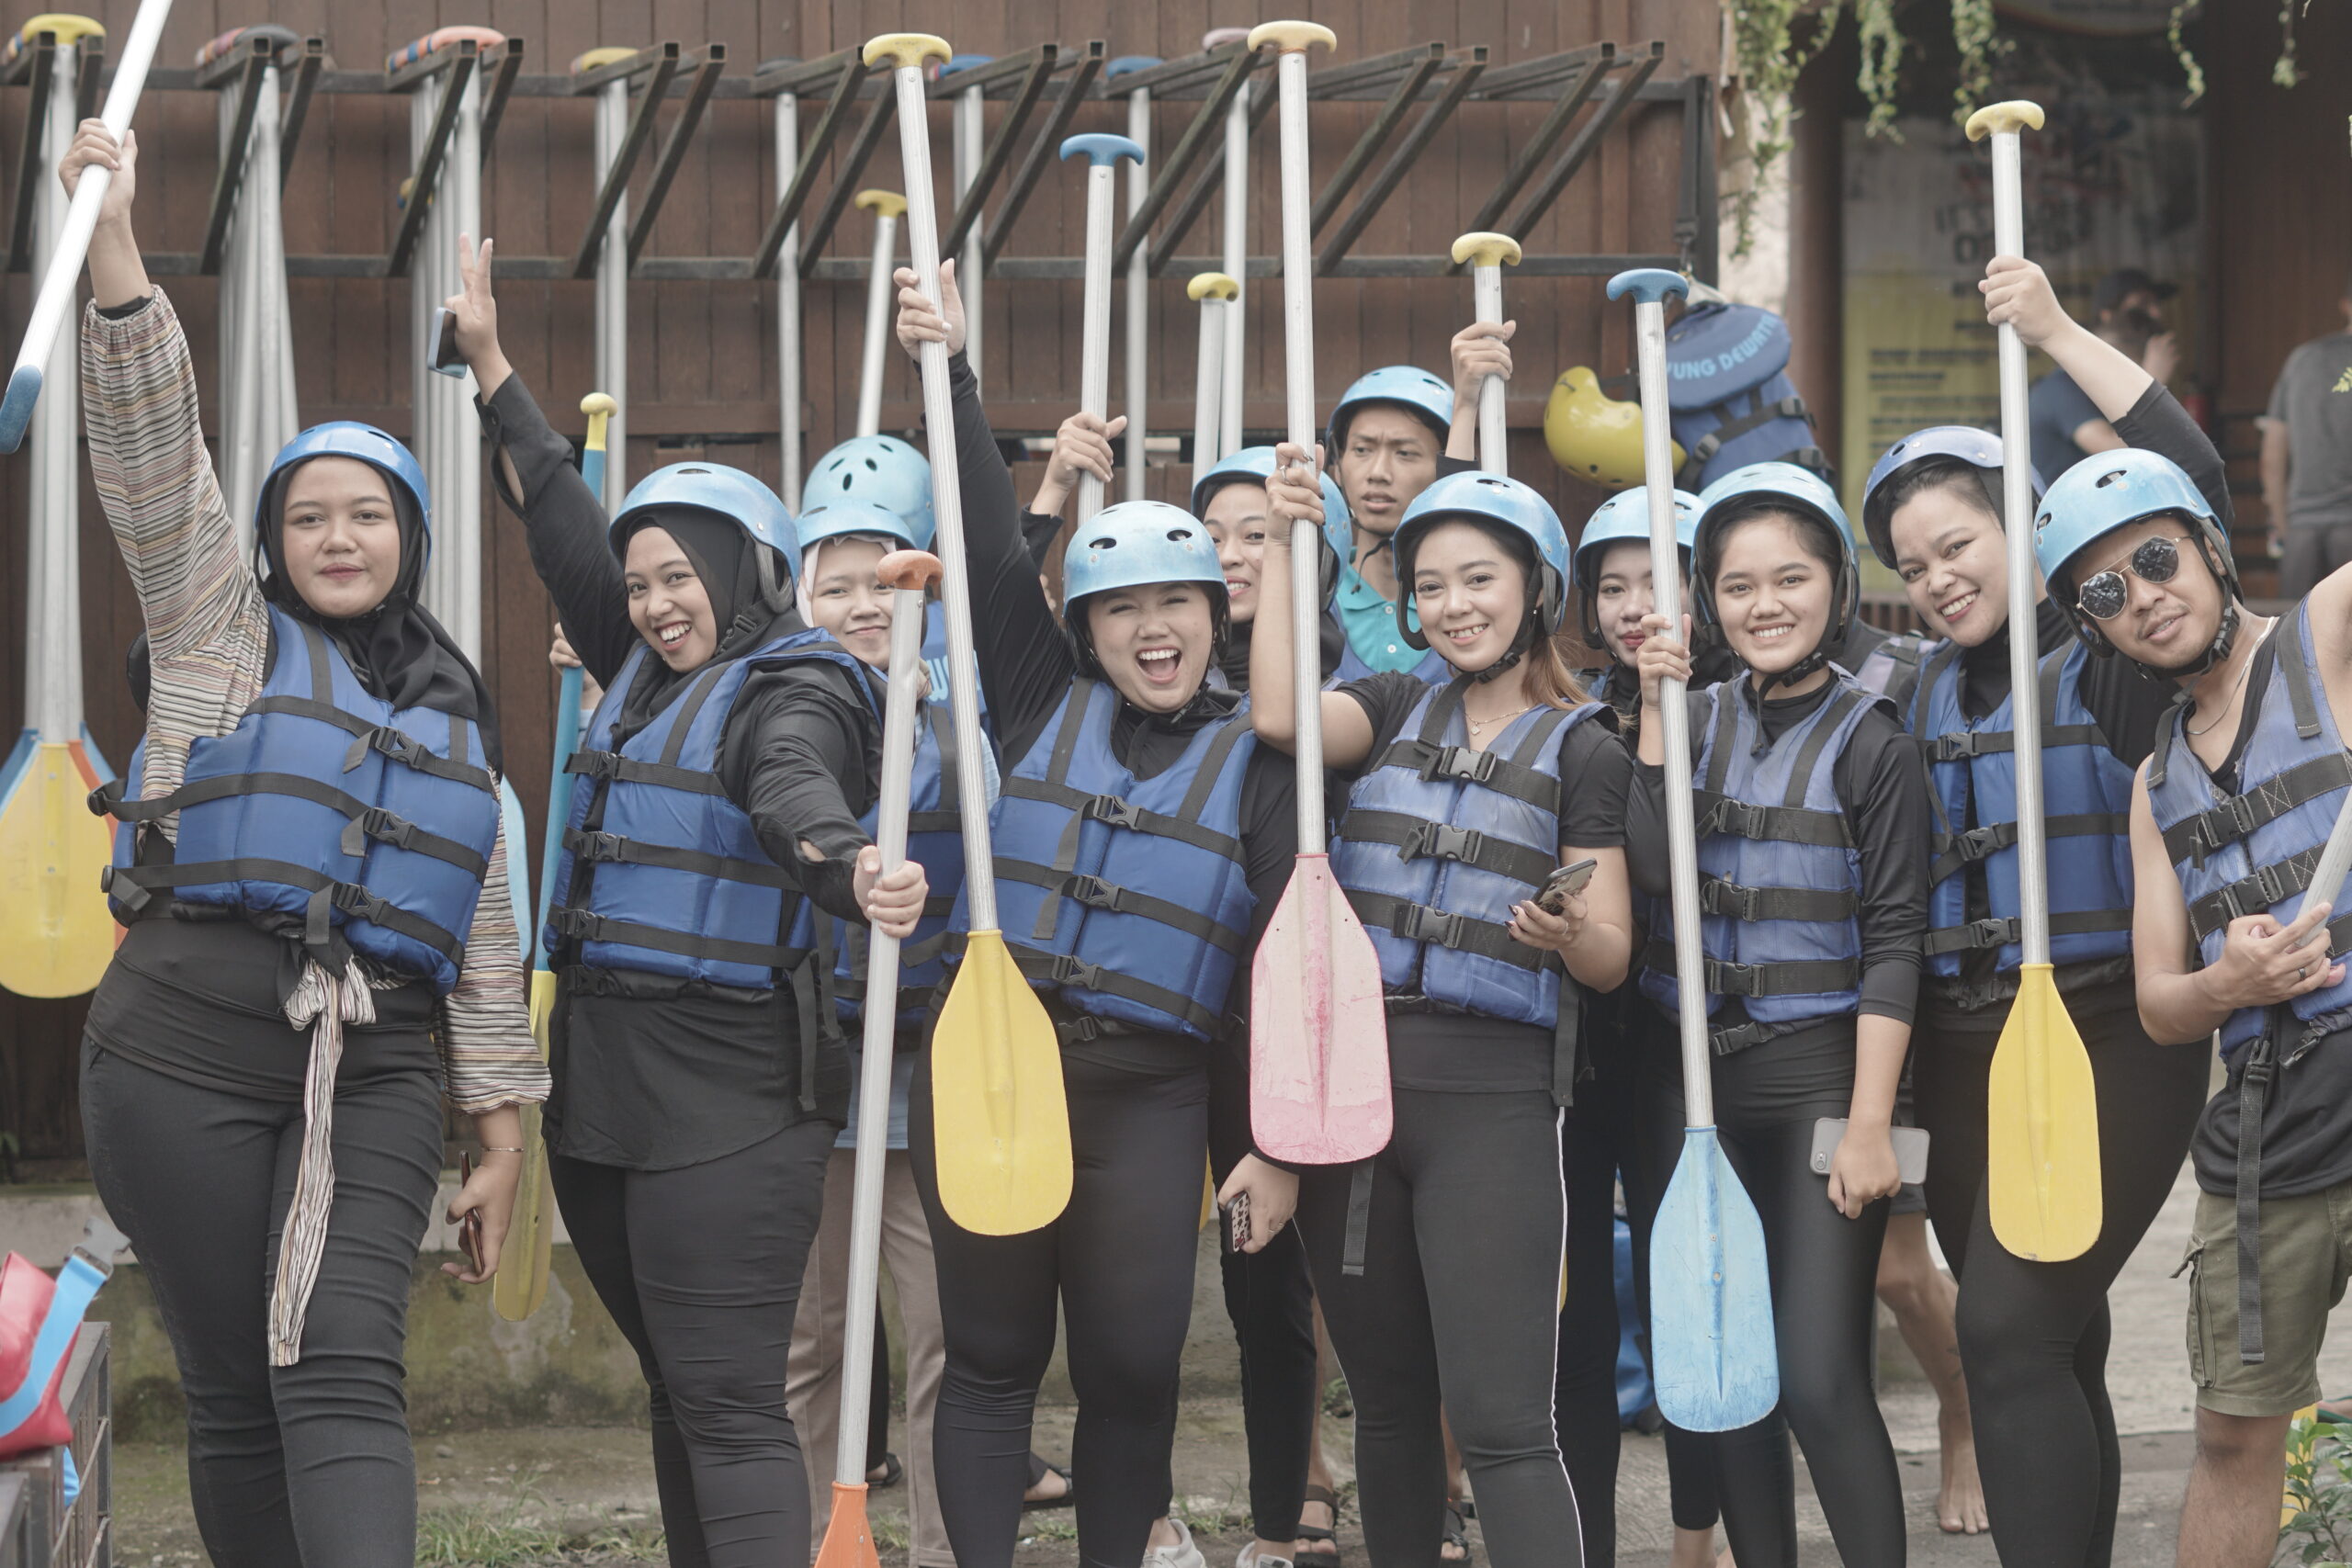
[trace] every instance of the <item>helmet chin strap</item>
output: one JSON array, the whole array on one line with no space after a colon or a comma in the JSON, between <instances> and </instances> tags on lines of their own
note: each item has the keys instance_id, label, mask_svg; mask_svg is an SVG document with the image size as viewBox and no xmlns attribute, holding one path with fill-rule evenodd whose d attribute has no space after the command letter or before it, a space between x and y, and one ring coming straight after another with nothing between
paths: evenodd
<instances>
[{"instance_id":1,"label":"helmet chin strap","mask_svg":"<svg viewBox=\"0 0 2352 1568\"><path fill-rule=\"evenodd\" d=\"M1510 648L1490 665L1472 674L1473 682L1481 684L1490 682L1521 663L1534 644L1538 625L1538 601L1532 593L1520 627Z\"/></svg>"},{"instance_id":2,"label":"helmet chin strap","mask_svg":"<svg viewBox=\"0 0 2352 1568\"><path fill-rule=\"evenodd\" d=\"M2168 679L2185 680L2202 675L2226 661L2230 657L2241 622L2240 608L2234 598L2226 601L2216 634L2205 653L2198 659L2179 667L2157 669L2156 672Z\"/></svg>"}]
</instances>

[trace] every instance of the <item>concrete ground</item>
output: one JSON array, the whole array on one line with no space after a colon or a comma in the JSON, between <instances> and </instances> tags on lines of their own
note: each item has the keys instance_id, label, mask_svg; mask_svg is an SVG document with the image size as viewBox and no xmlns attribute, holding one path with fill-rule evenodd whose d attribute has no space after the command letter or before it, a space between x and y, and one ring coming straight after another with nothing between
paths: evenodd
<instances>
[{"instance_id":1,"label":"concrete ground","mask_svg":"<svg viewBox=\"0 0 2352 1568\"><path fill-rule=\"evenodd\" d=\"M644 1433L627 1427L565 1427L422 1435L417 1441L425 1526L419 1561L452 1563L590 1562L658 1564L657 1516ZM2190 1448L2191 1399L2183 1339L2186 1282L2169 1278L2180 1259L2196 1194L2187 1173L2111 1295L2116 1332L2109 1376L2124 1445L2124 1473L2116 1562L2169 1564ZM1213 1568L1222 1568L1248 1539L1239 1409L1231 1381L1232 1348L1208 1263L1203 1268L1175 1466L1182 1509L1193 1523ZM141 1443L117 1450L119 1561L135 1568L204 1562L187 1507L183 1454L172 1446ZM1989 1537L1945 1537L1937 1527L1936 1403L1924 1382L1889 1377L1881 1400L1905 1475L1914 1568L1997 1562ZM1628 1432L1623 1444L1619 1492L1620 1563L1625 1568L1664 1568L1670 1537L1662 1443ZM1066 1510L1029 1514L1019 1568L1070 1568L1078 1560ZM1040 1410L1038 1449L1054 1457L1068 1455L1072 1406L1057 1374ZM1800 1529L1808 1562L1838 1561L1800 1472ZM904 1490L874 1495L877 1535L887 1545L904 1540ZM2352 1389L2352 1335L2344 1335L2324 1359L2324 1382L2332 1390ZM1327 1420L1327 1451L1343 1482L1349 1477L1347 1422ZM1365 1562L1351 1510L1340 1533L1348 1562ZM904 1562L903 1548L883 1552L885 1562Z\"/></svg>"}]
</instances>

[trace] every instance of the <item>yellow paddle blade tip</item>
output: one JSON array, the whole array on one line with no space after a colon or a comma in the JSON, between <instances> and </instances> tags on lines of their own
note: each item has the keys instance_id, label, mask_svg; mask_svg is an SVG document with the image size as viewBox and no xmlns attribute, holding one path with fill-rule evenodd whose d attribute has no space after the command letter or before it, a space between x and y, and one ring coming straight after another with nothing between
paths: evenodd
<instances>
[{"instance_id":1,"label":"yellow paddle blade tip","mask_svg":"<svg viewBox=\"0 0 2352 1568\"><path fill-rule=\"evenodd\" d=\"M2041 130L2044 123L2043 110L2037 104L2022 99L2005 101L1986 106L1973 113L1965 123L1965 133L1972 141L1981 141L1991 134L2012 133L2025 129Z\"/></svg>"},{"instance_id":2,"label":"yellow paddle blade tip","mask_svg":"<svg viewBox=\"0 0 2352 1568\"><path fill-rule=\"evenodd\" d=\"M2011 1254L2031 1261L2061 1261L2080 1256L2098 1241L2102 1224L2103 1194L2096 1079L2086 1050L2057 989L2050 964L2029 964L2019 971L2019 987L1995 1053L1988 1083L1986 1187L1989 1215L1996 1237Z\"/></svg>"},{"instance_id":3,"label":"yellow paddle blade tip","mask_svg":"<svg viewBox=\"0 0 2352 1568\"><path fill-rule=\"evenodd\" d=\"M942 1206L961 1228L981 1235L1020 1235L1051 1223L1068 1204L1072 1177L1068 1111L1056 1031L1036 994L1023 977L999 931L972 931L933 1031L932 1055L935 1148Z\"/></svg>"},{"instance_id":4,"label":"yellow paddle blade tip","mask_svg":"<svg viewBox=\"0 0 2352 1568\"><path fill-rule=\"evenodd\" d=\"M863 63L870 69L886 63L896 68L924 65L934 61L944 63L952 57L952 50L945 39L935 35L904 32L877 35L865 45L862 53Z\"/></svg>"}]
</instances>

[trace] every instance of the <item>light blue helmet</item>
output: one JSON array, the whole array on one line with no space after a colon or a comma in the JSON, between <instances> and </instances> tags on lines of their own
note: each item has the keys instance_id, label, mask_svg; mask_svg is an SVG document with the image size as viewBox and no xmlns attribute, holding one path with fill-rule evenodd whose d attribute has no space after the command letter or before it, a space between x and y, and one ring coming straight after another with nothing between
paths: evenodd
<instances>
[{"instance_id":1,"label":"light blue helmet","mask_svg":"<svg viewBox=\"0 0 2352 1568\"><path fill-rule=\"evenodd\" d=\"M1435 480L1408 505L1394 534L1395 568L1401 587L1395 609L1401 635L1414 648L1427 648L1427 638L1408 616L1411 607L1412 558L1420 537L1430 526L1447 520L1464 519L1495 525L1507 536L1523 539L1532 548L1537 569L1530 590L1538 626L1545 636L1557 632L1564 617L1570 544L1555 510L1538 492L1521 481L1476 470L1456 473Z\"/></svg>"},{"instance_id":2,"label":"light blue helmet","mask_svg":"<svg viewBox=\"0 0 2352 1568\"><path fill-rule=\"evenodd\" d=\"M2123 448L2092 455L2068 468L2045 491L2034 520L2036 558L2051 592L2068 612L2086 644L2100 654L2113 652L2095 620L2079 611L2070 566L2077 556L2099 538L2152 517L2175 513L2192 520L2210 548L2208 564L2222 583L2228 601L2211 659L2215 663L2225 655L2237 621L2234 606L2242 594L2226 532L2197 485L2172 461L2151 450Z\"/></svg>"},{"instance_id":3,"label":"light blue helmet","mask_svg":"<svg viewBox=\"0 0 2352 1568\"><path fill-rule=\"evenodd\" d=\"M1692 592L1698 626L1717 625L1710 581L1698 566L1723 522L1758 503L1811 516L1824 523L1835 539L1839 557L1837 589L1823 644L1825 649L1843 643L1859 605L1860 582L1856 547L1849 523L1833 488L1814 472L1788 462L1770 461L1743 466L1708 484L1699 494L1700 517L1692 536L1693 565ZM1802 679L1806 666L1802 663L1781 679Z\"/></svg>"},{"instance_id":4,"label":"light blue helmet","mask_svg":"<svg viewBox=\"0 0 2352 1568\"><path fill-rule=\"evenodd\" d=\"M741 469L707 461L670 464L646 476L631 488L610 526L607 539L616 557L625 558L628 536L645 513L662 508L683 507L708 511L738 523L756 544L770 547L757 553L762 596L779 609L789 604L788 584L798 565L799 547L790 514L776 493L755 477Z\"/></svg>"},{"instance_id":5,"label":"light blue helmet","mask_svg":"<svg viewBox=\"0 0 2352 1568\"><path fill-rule=\"evenodd\" d=\"M1894 507L1886 487L1915 464L1937 458L1955 459L1995 477L2003 470L2003 450L1999 436L1973 426L1939 425L1916 432L1891 446L1871 468L1865 486L1863 518L1870 544L1878 558L1891 569L1897 563L1890 532ZM2001 504L1998 477L1987 479L1987 497L1993 501L1996 517ZM2041 476L2030 466L2034 497L2038 500L2045 491Z\"/></svg>"},{"instance_id":6,"label":"light blue helmet","mask_svg":"<svg viewBox=\"0 0 2352 1568\"><path fill-rule=\"evenodd\" d=\"M805 511L851 499L869 502L903 516L913 532L915 547L929 549L934 532L931 467L925 455L903 440L879 434L854 437L834 446L817 462L804 485L801 501Z\"/></svg>"},{"instance_id":7,"label":"light blue helmet","mask_svg":"<svg viewBox=\"0 0 2352 1568\"><path fill-rule=\"evenodd\" d=\"M804 553L826 539L850 536L884 538L893 542L893 547L928 548L930 540L915 538L913 526L902 515L873 502L854 499L836 502L802 512L792 525Z\"/></svg>"},{"instance_id":8,"label":"light blue helmet","mask_svg":"<svg viewBox=\"0 0 2352 1568\"><path fill-rule=\"evenodd\" d=\"M257 538L280 475L317 457L342 457L369 464L407 492L417 514L426 556L429 560L432 519L428 484L419 461L404 445L379 428L356 422L338 421L317 424L300 432L277 453L256 494L254 520Z\"/></svg>"},{"instance_id":9,"label":"light blue helmet","mask_svg":"<svg viewBox=\"0 0 2352 1568\"><path fill-rule=\"evenodd\" d=\"M1336 464L1349 421L1354 412L1372 403L1399 404L1432 425L1441 442L1445 438L1453 417L1453 400L1451 384L1429 372L1411 366L1392 366L1368 372L1348 387L1333 408L1327 429L1326 462Z\"/></svg>"},{"instance_id":10,"label":"light blue helmet","mask_svg":"<svg viewBox=\"0 0 2352 1568\"><path fill-rule=\"evenodd\" d=\"M1597 591L1602 556L1610 545L1634 540L1647 546L1650 522L1646 485L1637 485L1611 495L1592 513L1577 543L1571 559L1570 584L1577 592L1582 637L1589 647L1599 649L1605 646L1598 623ZM1676 537L1683 567L1687 572L1701 509L1698 496L1677 487L1671 491Z\"/></svg>"},{"instance_id":11,"label":"light blue helmet","mask_svg":"<svg viewBox=\"0 0 2352 1568\"><path fill-rule=\"evenodd\" d=\"M1275 448L1270 445L1243 447L1223 458L1198 479L1192 491L1192 511L1205 522L1209 501L1227 485L1244 482L1261 486L1272 477L1276 466ZM1318 568L1323 602L1328 605L1337 587L1340 565L1346 558L1351 539L1351 521L1345 499L1328 469L1319 476L1324 512L1321 537L1326 547Z\"/></svg>"},{"instance_id":12,"label":"light blue helmet","mask_svg":"<svg viewBox=\"0 0 2352 1568\"><path fill-rule=\"evenodd\" d=\"M1216 545L1197 519L1171 503L1139 500L1108 506L1074 532L1065 553L1063 592L1066 613L1083 598L1098 592L1170 581L1196 581L1215 586L1216 603L1224 603L1225 579Z\"/></svg>"}]
</instances>

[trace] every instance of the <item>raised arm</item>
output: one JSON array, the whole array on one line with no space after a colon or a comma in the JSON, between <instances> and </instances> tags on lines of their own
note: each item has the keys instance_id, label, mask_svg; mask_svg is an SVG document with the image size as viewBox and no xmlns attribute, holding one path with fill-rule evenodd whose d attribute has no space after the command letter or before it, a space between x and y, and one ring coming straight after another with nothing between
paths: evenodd
<instances>
[{"instance_id":1,"label":"raised arm","mask_svg":"<svg viewBox=\"0 0 2352 1568\"><path fill-rule=\"evenodd\" d=\"M2035 263L2014 256L1997 255L1989 262L1979 288L1985 299L1987 318L1993 325L2012 324L2028 348L2044 351L2075 382L2110 425L2130 412L2154 379L2143 366L2071 318L2058 301L2044 271ZM2091 451L2124 445L2110 428L2108 441L2082 441L2083 430L2076 430L2077 444Z\"/></svg>"},{"instance_id":2,"label":"raised arm","mask_svg":"<svg viewBox=\"0 0 2352 1568\"><path fill-rule=\"evenodd\" d=\"M1277 474L1269 483L1270 522L1259 584L1260 613L1253 623L1250 663L1252 724L1259 739L1282 750L1292 750L1296 732L1295 673L1294 668L1295 630L1292 615L1292 536L1295 524L1306 520L1320 530L1325 513L1319 482L1306 453L1285 442L1277 447ZM1350 773L1368 760L1375 735L1363 706L1340 693L1325 691L1319 697L1324 762L1327 768Z\"/></svg>"}]
</instances>

